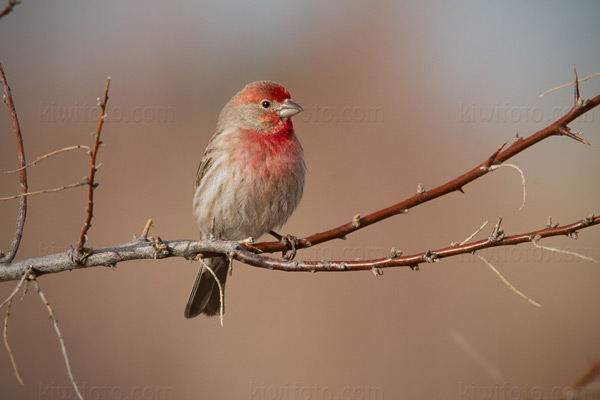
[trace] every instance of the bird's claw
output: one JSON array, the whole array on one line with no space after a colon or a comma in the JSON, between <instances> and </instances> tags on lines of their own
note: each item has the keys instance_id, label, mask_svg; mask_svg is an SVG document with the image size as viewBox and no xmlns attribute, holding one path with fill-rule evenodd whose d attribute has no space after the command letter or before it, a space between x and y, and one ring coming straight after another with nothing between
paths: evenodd
<instances>
[{"instance_id":1,"label":"bird's claw","mask_svg":"<svg viewBox=\"0 0 600 400\"><path fill-rule=\"evenodd\" d=\"M284 249L282 252L282 259L289 261L294 259L299 245L299 240L294 236L289 234L285 235L281 235L272 230L268 233L274 237L282 242ZM284 248L288 246L288 242L291 247L291 251L290 254L286 254L288 250Z\"/></svg>"},{"instance_id":2,"label":"bird's claw","mask_svg":"<svg viewBox=\"0 0 600 400\"><path fill-rule=\"evenodd\" d=\"M291 247L291 251L288 255L286 250L284 249L282 252L282 256L284 260L286 260L290 261L294 259L296 255L297 250L299 243L298 239L294 236L289 234L282 237L282 241L285 247L289 243Z\"/></svg>"}]
</instances>

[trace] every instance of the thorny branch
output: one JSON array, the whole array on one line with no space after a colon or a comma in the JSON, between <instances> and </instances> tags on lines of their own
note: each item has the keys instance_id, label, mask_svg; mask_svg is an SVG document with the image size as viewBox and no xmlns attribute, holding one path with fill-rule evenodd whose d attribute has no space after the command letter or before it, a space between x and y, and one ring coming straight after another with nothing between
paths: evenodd
<instances>
[{"instance_id":1,"label":"thorny branch","mask_svg":"<svg viewBox=\"0 0 600 400\"><path fill-rule=\"evenodd\" d=\"M163 241L159 239L148 240L136 239L129 243L95 250L82 261L74 257L73 250L61 253L15 262L0 269L0 281L18 280L30 266L37 276L69 270L99 266L115 267L118 262L146 259L158 259L174 257L181 257L192 260L200 253L207 258L222 253L233 259L255 267L277 270L297 272L332 272L370 270L395 267L409 267L414 269L423 263L434 262L445 258L489 248L527 243L554 236L573 236L579 231L600 223L600 216L589 216L582 220L561 227L548 227L535 231L497 238L492 237L474 242L403 256L390 255L390 257L370 260L350 261L306 261L278 259L255 253L247 248L241 243L234 241L210 240L181 240Z\"/></svg>"},{"instance_id":2,"label":"thorny branch","mask_svg":"<svg viewBox=\"0 0 600 400\"><path fill-rule=\"evenodd\" d=\"M388 218L403 213L419 205L455 191L463 192L463 187L491 171L493 165L502 163L537 143L551 136L566 136L583 143L587 143L569 129L567 125L577 118L591 110L600 104L600 94L590 100L582 100L579 104L575 104L569 112L549 126L526 138L517 138L514 143L504 150L502 146L486 160L468 172L442 185L427 191L419 191L413 196L401 202L363 217L358 216L352 221L332 229L299 239L296 245L298 250L335 239L344 239L347 235ZM286 250L291 250L291 246L280 241L255 243L251 246L259 251L271 253Z\"/></svg>"},{"instance_id":3,"label":"thorny branch","mask_svg":"<svg viewBox=\"0 0 600 400\"><path fill-rule=\"evenodd\" d=\"M563 227L551 226L529 233L505 236L497 224L490 238L472 243L464 243L432 251L427 251L408 256L402 256L396 252L388 258L356 261L300 261L282 260L264 256L258 253L270 253L290 249L291 245L282 241L243 245L237 242L212 240L204 241L176 240L163 242L159 239L146 241L148 225L141 238L127 244L98 250L82 251L92 215L95 161L106 103L108 99L109 78L106 89L92 157L89 184L88 214L77 249L66 253L51 255L10 264L0 270L0 281L19 279L26 268L32 266L37 275L79 268L103 265L113 266L120 262L137 259L180 257L191 259L201 252L205 256L221 254L253 266L288 271L312 271L379 270L383 268L406 266L413 268L424 262L430 262L491 247L511 245L536 241L544 237L560 235L573 235L579 230L599 223L599 217L589 216L582 220ZM557 135L565 136L587 143L570 131L567 124L600 104L600 95L590 100L581 100L577 89L573 109L549 126L526 138L518 137L512 145L505 149L503 145L482 163L464 174L436 188L426 191L421 187L414 196L401 202L363 217L356 215L350 223L297 240L297 248L304 248L335 239L343 239L348 234L398 214L407 212L411 208L455 191L462 192L465 185L492 171L501 163L546 138Z\"/></svg>"},{"instance_id":4,"label":"thorny branch","mask_svg":"<svg viewBox=\"0 0 600 400\"><path fill-rule=\"evenodd\" d=\"M19 172L20 185L22 194L28 192L27 175L27 170L23 168L26 164L25 155L22 136L18 119L10 88L7 82L5 74L1 64L0 65L0 81L2 85L4 93L3 99L6 103L10 114L14 132L16 137L19 166L22 168ZM11 245L6 255L4 255L0 251L0 263L10 263L15 257L18 250L23 233L24 226L26 218L27 206L27 196L21 196L19 203L19 207L16 224L16 228ZM17 4L11 1L8 5Z\"/></svg>"},{"instance_id":5,"label":"thorny branch","mask_svg":"<svg viewBox=\"0 0 600 400\"><path fill-rule=\"evenodd\" d=\"M96 133L95 134L95 139L93 149L91 154L90 169L88 180L89 189L88 194L87 216L81 231L79 242L77 246L77 251L80 252L82 251L87 239L87 232L91 226L91 222L93 215L93 210L94 204L93 199L94 191L97 185L95 182L95 174L97 170L96 160L98 149L101 143L100 138L102 128L105 118L105 113L108 99L108 95L110 84L110 77L108 77L103 100L98 99L101 108L101 112Z\"/></svg>"}]
</instances>

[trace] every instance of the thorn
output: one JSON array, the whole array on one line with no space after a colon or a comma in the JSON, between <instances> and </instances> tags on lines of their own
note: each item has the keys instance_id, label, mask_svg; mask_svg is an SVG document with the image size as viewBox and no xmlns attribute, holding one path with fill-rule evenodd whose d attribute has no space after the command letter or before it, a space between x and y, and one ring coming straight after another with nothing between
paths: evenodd
<instances>
[{"instance_id":1,"label":"thorn","mask_svg":"<svg viewBox=\"0 0 600 400\"><path fill-rule=\"evenodd\" d=\"M584 223L584 225L588 226L593 222L595 218L594 214L590 214L585 218L584 218L582 222Z\"/></svg>"},{"instance_id":2,"label":"thorn","mask_svg":"<svg viewBox=\"0 0 600 400\"><path fill-rule=\"evenodd\" d=\"M396 250L395 246L394 248L393 246L390 252L389 258L392 259L402 256L403 252L400 250Z\"/></svg>"},{"instance_id":3,"label":"thorn","mask_svg":"<svg viewBox=\"0 0 600 400\"><path fill-rule=\"evenodd\" d=\"M499 242L503 240L505 236L504 232L500 227L502 220L502 216L500 216L496 225L495 226L489 239L492 242Z\"/></svg>"},{"instance_id":4,"label":"thorn","mask_svg":"<svg viewBox=\"0 0 600 400\"><path fill-rule=\"evenodd\" d=\"M574 80L575 78L574 87L574 107L580 107L582 102L581 101L579 86L579 84L577 72L575 66L574 68Z\"/></svg>"},{"instance_id":5,"label":"thorn","mask_svg":"<svg viewBox=\"0 0 600 400\"><path fill-rule=\"evenodd\" d=\"M423 257L426 262L431 263L437 262L439 261L438 254L434 253L429 250L427 250Z\"/></svg>"},{"instance_id":6,"label":"thorn","mask_svg":"<svg viewBox=\"0 0 600 400\"><path fill-rule=\"evenodd\" d=\"M487 168L488 167L491 166L494 162L499 153L500 153L505 146L506 146L507 142L506 142L500 146L488 159L485 164Z\"/></svg>"},{"instance_id":7,"label":"thorn","mask_svg":"<svg viewBox=\"0 0 600 400\"><path fill-rule=\"evenodd\" d=\"M591 147L591 143L588 142L581 138L582 137L577 136L577 134L570 131L570 128L566 127L559 128L559 132L563 135L571 138L584 144L590 145Z\"/></svg>"},{"instance_id":8,"label":"thorn","mask_svg":"<svg viewBox=\"0 0 600 400\"><path fill-rule=\"evenodd\" d=\"M462 187L459 187L457 190L461 192L462 194L466 194L465 193Z\"/></svg>"},{"instance_id":9,"label":"thorn","mask_svg":"<svg viewBox=\"0 0 600 400\"><path fill-rule=\"evenodd\" d=\"M555 228L559 226L559 223L553 223L551 216L548 217L548 222L546 228Z\"/></svg>"}]
</instances>

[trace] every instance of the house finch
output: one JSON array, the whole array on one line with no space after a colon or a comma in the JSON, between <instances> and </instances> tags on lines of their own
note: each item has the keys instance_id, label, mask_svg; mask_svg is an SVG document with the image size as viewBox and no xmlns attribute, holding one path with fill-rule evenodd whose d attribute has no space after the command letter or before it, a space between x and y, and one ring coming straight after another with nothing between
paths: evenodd
<instances>
[{"instance_id":1,"label":"house finch","mask_svg":"<svg viewBox=\"0 0 600 400\"><path fill-rule=\"evenodd\" d=\"M201 239L209 238L213 233L218 238L229 240L241 240L258 237L282 226L287 220L300 201L302 195L306 171L302 148L294 131L291 117L302 111L302 107L290 99L290 94L279 84L269 81L260 81L249 84L232 98L221 111L215 133L209 141L197 172L193 205L193 214L197 221ZM220 306L219 288L213 276L205 267L201 265L185 310L185 317L190 318L202 313L211 316L219 314ZM204 260L218 278L223 289L227 278L228 268L227 259L222 256Z\"/></svg>"}]
</instances>

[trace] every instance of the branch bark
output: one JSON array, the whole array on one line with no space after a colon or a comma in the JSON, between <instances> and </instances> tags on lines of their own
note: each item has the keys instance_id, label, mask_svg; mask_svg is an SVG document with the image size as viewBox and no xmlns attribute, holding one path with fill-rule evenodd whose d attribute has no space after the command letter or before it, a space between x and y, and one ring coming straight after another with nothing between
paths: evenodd
<instances>
[{"instance_id":1,"label":"branch bark","mask_svg":"<svg viewBox=\"0 0 600 400\"><path fill-rule=\"evenodd\" d=\"M0 65L0 81L3 87L4 95L11 118L14 132L16 137L18 158L20 170L19 173L21 192L23 194L28 192L27 176L25 154L22 136L20 127L14 103L12 97L10 88L7 82L5 74L1 64ZM27 210L27 196L21 196L19 202L19 207L16 224L16 227L12 242L5 256L0 251L0 263L10 263L15 257L18 250L23 233ZM10 2L11 8L14 3Z\"/></svg>"},{"instance_id":2,"label":"branch bark","mask_svg":"<svg viewBox=\"0 0 600 400\"><path fill-rule=\"evenodd\" d=\"M134 260L180 257L191 260L200 254L206 257L219 254L224 254L233 259L255 267L294 272L332 272L369 270L378 268L407 267L414 268L423 263L431 263L444 258L471 253L478 250L494 247L515 245L553 236L565 235L569 236L580 230L600 224L600 217L591 217L560 227L549 227L535 231L497 238L493 235L489 238L475 242L433 250L429 250L411 255L360 261L305 261L278 259L255 253L237 241L205 240L198 241L190 240L173 240L169 241L136 239L130 243L95 250L84 258L76 258L75 249L63 253L25 260L10 264L0 269L0 281L19 280L31 268L36 276L69 270L100 266L114 267L119 262Z\"/></svg>"},{"instance_id":3,"label":"branch bark","mask_svg":"<svg viewBox=\"0 0 600 400\"><path fill-rule=\"evenodd\" d=\"M95 183L95 175L98 168L96 165L96 159L99 147L101 143L100 138L101 133L104 122L110 84L110 78L108 76L103 100L99 100L101 108L101 112L98 123L97 130L95 134L94 146L91 154L90 167L90 171L88 179L89 190L88 191L88 202L86 210L87 213L85 221L81 231L79 242L76 249L81 253L87 240L87 233L91 225L91 221L93 217L94 197L94 191L97 187L97 183Z\"/></svg>"}]
</instances>

